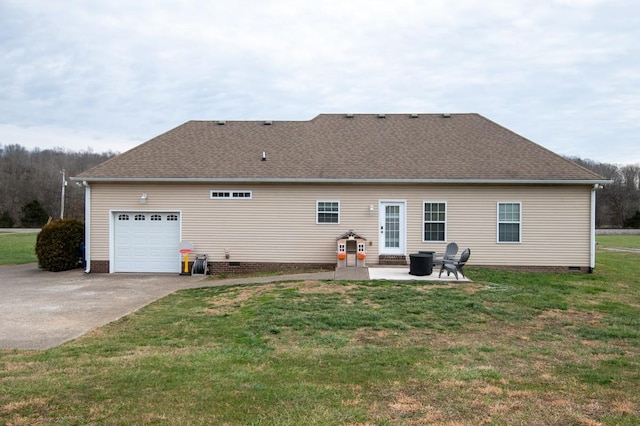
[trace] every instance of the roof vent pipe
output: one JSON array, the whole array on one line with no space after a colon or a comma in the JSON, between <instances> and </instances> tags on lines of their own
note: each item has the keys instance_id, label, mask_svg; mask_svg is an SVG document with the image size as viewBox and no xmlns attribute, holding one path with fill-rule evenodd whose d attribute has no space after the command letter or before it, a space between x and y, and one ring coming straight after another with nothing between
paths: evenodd
<instances>
[{"instance_id":1,"label":"roof vent pipe","mask_svg":"<svg viewBox=\"0 0 640 426\"><path fill-rule=\"evenodd\" d=\"M443 113L442 116L444 118L451 118L451 114L449 113Z\"/></svg>"},{"instance_id":2,"label":"roof vent pipe","mask_svg":"<svg viewBox=\"0 0 640 426\"><path fill-rule=\"evenodd\" d=\"M347 113L346 116L346 118L354 118L354 114L352 113Z\"/></svg>"},{"instance_id":3,"label":"roof vent pipe","mask_svg":"<svg viewBox=\"0 0 640 426\"><path fill-rule=\"evenodd\" d=\"M386 118L386 114L378 114L378 118Z\"/></svg>"},{"instance_id":4,"label":"roof vent pipe","mask_svg":"<svg viewBox=\"0 0 640 426\"><path fill-rule=\"evenodd\" d=\"M418 114L414 113L410 115L410 118L418 118Z\"/></svg>"},{"instance_id":5,"label":"roof vent pipe","mask_svg":"<svg viewBox=\"0 0 640 426\"><path fill-rule=\"evenodd\" d=\"M266 161L266 153L264 150L262 153L262 160L260 161Z\"/></svg>"},{"instance_id":6,"label":"roof vent pipe","mask_svg":"<svg viewBox=\"0 0 640 426\"><path fill-rule=\"evenodd\" d=\"M265 121L264 124L265 125L272 125L272 121L268 120L269 121Z\"/></svg>"},{"instance_id":7,"label":"roof vent pipe","mask_svg":"<svg viewBox=\"0 0 640 426\"><path fill-rule=\"evenodd\" d=\"M226 121L221 121L223 120L219 121L216 123L219 125L225 125L226 123Z\"/></svg>"}]
</instances>

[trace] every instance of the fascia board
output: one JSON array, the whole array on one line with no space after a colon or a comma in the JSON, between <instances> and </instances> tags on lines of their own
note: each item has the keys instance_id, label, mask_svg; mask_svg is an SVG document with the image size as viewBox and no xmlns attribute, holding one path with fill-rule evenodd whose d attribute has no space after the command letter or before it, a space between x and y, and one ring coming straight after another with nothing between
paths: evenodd
<instances>
[{"instance_id":1,"label":"fascia board","mask_svg":"<svg viewBox=\"0 0 640 426\"><path fill-rule=\"evenodd\" d=\"M601 185L612 184L612 180L601 179L585 180L539 179L525 179L521 180L515 179L358 179L348 178L324 179L302 178L142 178L138 177L114 178L69 177L73 181L78 181L112 183L310 183L329 184L338 183L361 184L480 184L503 185Z\"/></svg>"}]
</instances>

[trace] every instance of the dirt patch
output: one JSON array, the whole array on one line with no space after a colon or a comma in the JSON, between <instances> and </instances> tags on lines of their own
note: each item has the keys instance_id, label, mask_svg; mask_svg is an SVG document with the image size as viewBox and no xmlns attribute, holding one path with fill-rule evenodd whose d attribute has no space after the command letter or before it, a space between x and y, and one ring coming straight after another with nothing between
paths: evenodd
<instances>
[{"instance_id":1,"label":"dirt patch","mask_svg":"<svg viewBox=\"0 0 640 426\"><path fill-rule=\"evenodd\" d=\"M345 294L358 287L355 285L347 285L333 284L320 281L305 281L298 284L299 289L299 293L304 294Z\"/></svg>"},{"instance_id":2,"label":"dirt patch","mask_svg":"<svg viewBox=\"0 0 640 426\"><path fill-rule=\"evenodd\" d=\"M491 289L491 287L484 285L476 283L466 282L463 284L455 282L450 283L419 286L415 287L416 291L427 292L439 289L458 289L466 293L473 294L479 291Z\"/></svg>"},{"instance_id":3,"label":"dirt patch","mask_svg":"<svg viewBox=\"0 0 640 426\"><path fill-rule=\"evenodd\" d=\"M300 286L300 283L275 283L256 286L239 287L230 290L220 295L207 299L207 301L211 306L204 311L207 313L213 315L221 315L243 306L246 301L253 297L259 296L276 289L291 288Z\"/></svg>"},{"instance_id":4,"label":"dirt patch","mask_svg":"<svg viewBox=\"0 0 640 426\"><path fill-rule=\"evenodd\" d=\"M345 285L333 284L315 280L307 280L305 281L273 283L256 286L238 287L218 296L210 298L207 301L211 306L204 311L212 315L222 315L243 306L247 300L255 297L259 297L275 290L283 290L297 288L300 294L345 294L357 287L354 285Z\"/></svg>"},{"instance_id":5,"label":"dirt patch","mask_svg":"<svg viewBox=\"0 0 640 426\"><path fill-rule=\"evenodd\" d=\"M396 420L400 418L405 419L405 424L412 425L439 424L444 418L444 414L438 409L426 403L420 398L416 397L400 392L388 406L390 413L389 417Z\"/></svg>"},{"instance_id":6,"label":"dirt patch","mask_svg":"<svg viewBox=\"0 0 640 426\"><path fill-rule=\"evenodd\" d=\"M565 310L549 309L541 313L537 318L538 321L554 323L575 324L588 324L595 325L599 324L602 318L602 314L597 314L593 312L587 312L570 309Z\"/></svg>"},{"instance_id":7,"label":"dirt patch","mask_svg":"<svg viewBox=\"0 0 640 426\"><path fill-rule=\"evenodd\" d=\"M49 403L49 400L44 398L31 398L25 400L12 402L0 407L0 419L13 418L13 422L5 423L8 425L26 425L43 424L34 419L32 415L28 417L22 417L18 412L28 411L36 413L45 412Z\"/></svg>"}]
</instances>

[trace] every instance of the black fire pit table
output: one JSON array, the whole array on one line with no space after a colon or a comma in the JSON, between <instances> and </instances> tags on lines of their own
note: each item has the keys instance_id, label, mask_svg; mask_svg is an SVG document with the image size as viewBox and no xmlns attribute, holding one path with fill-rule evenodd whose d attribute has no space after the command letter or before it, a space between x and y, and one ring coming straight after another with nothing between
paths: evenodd
<instances>
[{"instance_id":1,"label":"black fire pit table","mask_svg":"<svg viewBox=\"0 0 640 426\"><path fill-rule=\"evenodd\" d=\"M409 274L413 275L420 276L430 275L433 270L433 258L435 252L427 251L421 251L415 254L410 254L410 269Z\"/></svg>"}]
</instances>

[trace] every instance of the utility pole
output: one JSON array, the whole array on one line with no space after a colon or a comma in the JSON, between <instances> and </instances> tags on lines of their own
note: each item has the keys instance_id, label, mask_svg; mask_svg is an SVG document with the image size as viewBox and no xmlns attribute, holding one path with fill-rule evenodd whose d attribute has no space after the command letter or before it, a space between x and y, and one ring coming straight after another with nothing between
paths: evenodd
<instances>
[{"instance_id":1,"label":"utility pole","mask_svg":"<svg viewBox=\"0 0 640 426\"><path fill-rule=\"evenodd\" d=\"M61 219L65 218L64 217L65 197L65 189L67 184L66 177L66 170L64 169L63 168L61 172L62 176L61 199L60 218Z\"/></svg>"}]
</instances>

